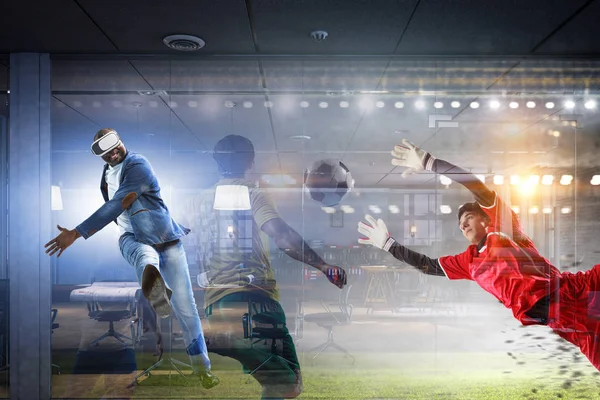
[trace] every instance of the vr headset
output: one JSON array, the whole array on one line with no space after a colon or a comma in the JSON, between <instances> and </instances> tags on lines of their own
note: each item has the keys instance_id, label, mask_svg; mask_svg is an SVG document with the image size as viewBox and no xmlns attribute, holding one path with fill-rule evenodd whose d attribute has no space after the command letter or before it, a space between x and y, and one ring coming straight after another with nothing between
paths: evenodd
<instances>
[{"instance_id":1,"label":"vr headset","mask_svg":"<svg viewBox=\"0 0 600 400\"><path fill-rule=\"evenodd\" d=\"M111 132L105 135L93 142L91 146L91 150L94 155L99 156L103 156L109 152L122 144L121 139L115 131L111 131Z\"/></svg>"}]
</instances>

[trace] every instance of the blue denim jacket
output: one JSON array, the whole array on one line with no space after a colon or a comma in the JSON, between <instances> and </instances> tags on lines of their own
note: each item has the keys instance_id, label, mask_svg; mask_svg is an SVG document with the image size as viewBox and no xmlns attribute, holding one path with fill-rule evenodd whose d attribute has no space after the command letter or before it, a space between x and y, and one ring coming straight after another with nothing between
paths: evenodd
<instances>
[{"instance_id":1,"label":"blue denim jacket","mask_svg":"<svg viewBox=\"0 0 600 400\"><path fill-rule=\"evenodd\" d=\"M160 188L152 167L144 156L128 151L123 163L119 188L110 201L108 197L108 186L105 179L105 173L109 164L105 165L102 175L100 188L106 203L87 219L75 228L83 238L87 239L113 221L124 211L129 216L136 240L149 245L168 242L182 237L188 234L190 230L176 223L171 217L167 207L160 196Z\"/></svg>"}]
</instances>

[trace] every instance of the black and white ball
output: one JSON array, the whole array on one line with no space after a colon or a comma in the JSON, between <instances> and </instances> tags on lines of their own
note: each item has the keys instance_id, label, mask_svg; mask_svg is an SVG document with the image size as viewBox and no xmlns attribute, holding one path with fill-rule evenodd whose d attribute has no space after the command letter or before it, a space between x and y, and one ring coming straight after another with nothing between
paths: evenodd
<instances>
[{"instance_id":1,"label":"black and white ball","mask_svg":"<svg viewBox=\"0 0 600 400\"><path fill-rule=\"evenodd\" d=\"M306 187L312 199L324 205L329 207L337 205L347 194L354 186L354 181L348 168L340 160L332 159L318 160L305 172L304 181Z\"/></svg>"}]
</instances>

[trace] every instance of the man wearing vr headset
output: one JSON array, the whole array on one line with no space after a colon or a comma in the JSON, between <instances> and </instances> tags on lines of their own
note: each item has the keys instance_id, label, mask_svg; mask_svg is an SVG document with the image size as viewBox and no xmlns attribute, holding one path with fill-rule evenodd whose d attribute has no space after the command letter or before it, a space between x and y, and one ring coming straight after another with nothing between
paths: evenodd
<instances>
[{"instance_id":1,"label":"man wearing vr headset","mask_svg":"<svg viewBox=\"0 0 600 400\"><path fill-rule=\"evenodd\" d=\"M203 332L193 293L185 251L180 239L191 231L173 221L166 205L161 197L159 183L149 162L142 156L127 150L116 131L106 128L97 132L91 147L92 153L106 162L102 175L100 188L105 201L104 205L72 231L58 226L60 234L45 245L47 254L51 256L58 252L57 257L79 237L87 239L113 221L117 224L121 232L119 243L122 256L134 267L144 295L162 318L169 317L171 310L171 304L181 328L194 373L200 378L203 386L207 389L218 384L219 380L211 371Z\"/></svg>"},{"instance_id":2,"label":"man wearing vr headset","mask_svg":"<svg viewBox=\"0 0 600 400\"><path fill-rule=\"evenodd\" d=\"M254 146L250 140L240 135L227 135L214 146L213 158L217 163L221 178L213 188L207 189L191 200L186 214L198 249L198 258L204 272L198 276L198 283L205 288L204 300L208 323L216 325L207 330L208 346L211 352L238 360L243 366L263 387L263 398L295 398L302 392L302 382L300 368L293 340L287 331L285 314L279 302L279 292L271 264L269 238L290 257L307 264L321 271L331 283L340 288L346 286L346 273L342 268L328 264L304 241L302 237L281 218L269 194L244 177L253 166L255 155ZM268 315L271 322L264 322L266 327L276 324L285 330L285 337L277 344L278 358L265 363L270 354L248 346L247 334L261 319L257 316L250 321L243 318L249 307L256 308L261 315ZM250 210L214 210L218 188L224 186L247 186L250 203Z\"/></svg>"},{"instance_id":3,"label":"man wearing vr headset","mask_svg":"<svg viewBox=\"0 0 600 400\"><path fill-rule=\"evenodd\" d=\"M473 280L513 312L514 317L524 325L547 325L557 334L578 347L595 368L600 369L600 265L596 265L589 270L575 273L561 272L540 254L529 237L523 232L516 214L499 196L470 172L435 157L404 139L402 145L394 146L392 165L407 167L402 176L425 170L446 175L471 191L477 201L463 205L458 209L459 228L470 244L466 251L457 255L433 259L404 247L391 237L384 222L367 215L367 223L359 222L358 231L367 237L359 239L359 243L372 245L389 252L396 258L419 269L423 273L447 277L452 280L460 279Z\"/></svg>"}]
</instances>

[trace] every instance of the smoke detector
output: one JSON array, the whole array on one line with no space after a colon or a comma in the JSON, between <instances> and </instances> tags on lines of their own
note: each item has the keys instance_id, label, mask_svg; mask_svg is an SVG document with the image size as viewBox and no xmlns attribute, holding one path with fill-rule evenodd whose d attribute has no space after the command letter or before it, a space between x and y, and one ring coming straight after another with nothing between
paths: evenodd
<instances>
[{"instance_id":1,"label":"smoke detector","mask_svg":"<svg viewBox=\"0 0 600 400\"><path fill-rule=\"evenodd\" d=\"M163 43L168 47L175 50L182 51L197 51L205 46L205 42L201 39L199 37L188 35L177 34L168 36L163 39Z\"/></svg>"},{"instance_id":2,"label":"smoke detector","mask_svg":"<svg viewBox=\"0 0 600 400\"><path fill-rule=\"evenodd\" d=\"M318 30L317 31L313 31L310 35L312 39L316 42L321 42L325 40L328 36L328 34L326 31Z\"/></svg>"}]
</instances>

